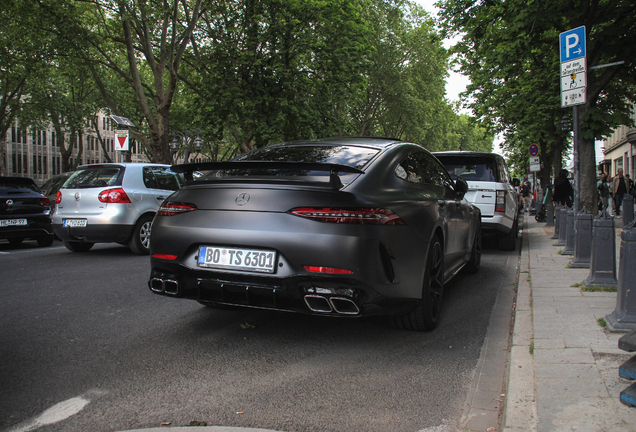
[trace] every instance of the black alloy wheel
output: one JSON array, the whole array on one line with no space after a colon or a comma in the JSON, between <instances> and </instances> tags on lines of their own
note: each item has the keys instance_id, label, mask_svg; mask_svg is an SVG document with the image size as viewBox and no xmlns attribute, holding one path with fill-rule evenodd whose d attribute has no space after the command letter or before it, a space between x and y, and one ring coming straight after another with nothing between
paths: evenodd
<instances>
[{"instance_id":1,"label":"black alloy wheel","mask_svg":"<svg viewBox=\"0 0 636 432\"><path fill-rule=\"evenodd\" d=\"M398 328L406 330L423 331L431 331L437 326L440 316L444 287L444 263L443 250L441 242L437 235L432 239L429 249L426 267L425 269L422 290L422 298L418 305L411 311L401 316L394 317L394 323Z\"/></svg>"}]
</instances>

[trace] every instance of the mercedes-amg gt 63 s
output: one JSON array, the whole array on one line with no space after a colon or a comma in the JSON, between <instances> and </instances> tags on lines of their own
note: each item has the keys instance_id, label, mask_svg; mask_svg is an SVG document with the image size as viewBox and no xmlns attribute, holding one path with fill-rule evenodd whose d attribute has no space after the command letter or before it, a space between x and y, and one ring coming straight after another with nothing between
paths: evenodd
<instances>
[{"instance_id":1,"label":"mercedes-amg gt 63 s","mask_svg":"<svg viewBox=\"0 0 636 432\"><path fill-rule=\"evenodd\" d=\"M150 242L151 268L149 287L152 292L166 296L192 299L210 307L237 306L309 313L318 315L356 317L380 314L390 315L398 328L422 331L432 330L438 323L445 283L463 268L473 273L479 269L481 256L480 211L463 198L469 187L461 177L454 182L440 162L420 145L383 138L340 137L284 143L260 148L227 162L198 163L173 166L172 170L185 176L187 184L164 201L155 215Z\"/></svg>"}]
</instances>

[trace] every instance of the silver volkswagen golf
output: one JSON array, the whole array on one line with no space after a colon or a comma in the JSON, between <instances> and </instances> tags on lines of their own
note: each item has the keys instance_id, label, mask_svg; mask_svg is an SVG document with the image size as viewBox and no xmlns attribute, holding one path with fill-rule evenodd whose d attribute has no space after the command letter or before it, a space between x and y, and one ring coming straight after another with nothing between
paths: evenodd
<instances>
[{"instance_id":1,"label":"silver volkswagen golf","mask_svg":"<svg viewBox=\"0 0 636 432\"><path fill-rule=\"evenodd\" d=\"M181 177L170 170L170 165L143 163L105 163L79 166L58 192L55 200L57 207L53 216L53 228L57 236L62 239L69 250L76 252L89 251L95 243L115 242L126 245L136 254L142 255L147 254L153 218L158 208L164 200L183 185Z\"/></svg>"}]
</instances>

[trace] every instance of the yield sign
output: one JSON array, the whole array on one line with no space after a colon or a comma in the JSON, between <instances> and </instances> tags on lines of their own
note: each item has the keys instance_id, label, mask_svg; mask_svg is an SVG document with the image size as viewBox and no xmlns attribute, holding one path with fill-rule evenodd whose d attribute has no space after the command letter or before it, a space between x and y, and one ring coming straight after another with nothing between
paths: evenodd
<instances>
[{"instance_id":1,"label":"yield sign","mask_svg":"<svg viewBox=\"0 0 636 432\"><path fill-rule=\"evenodd\" d=\"M129 137L128 130L116 130L115 133L115 150L120 151L128 151L129 149Z\"/></svg>"}]
</instances>

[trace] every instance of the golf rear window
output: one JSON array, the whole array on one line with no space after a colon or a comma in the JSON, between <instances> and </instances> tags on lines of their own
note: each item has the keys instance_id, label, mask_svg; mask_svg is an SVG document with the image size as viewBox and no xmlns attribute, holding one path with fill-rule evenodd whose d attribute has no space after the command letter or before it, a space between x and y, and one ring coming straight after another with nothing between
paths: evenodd
<instances>
[{"instance_id":1,"label":"golf rear window","mask_svg":"<svg viewBox=\"0 0 636 432\"><path fill-rule=\"evenodd\" d=\"M87 188L120 185L119 178L123 170L123 167L96 167L94 168L87 168L76 171L65 183L63 187L69 189Z\"/></svg>"}]
</instances>

